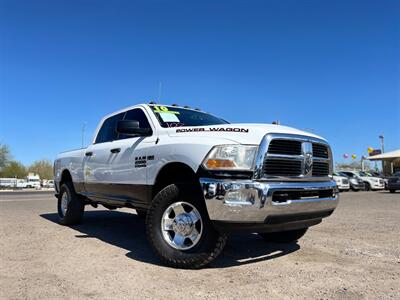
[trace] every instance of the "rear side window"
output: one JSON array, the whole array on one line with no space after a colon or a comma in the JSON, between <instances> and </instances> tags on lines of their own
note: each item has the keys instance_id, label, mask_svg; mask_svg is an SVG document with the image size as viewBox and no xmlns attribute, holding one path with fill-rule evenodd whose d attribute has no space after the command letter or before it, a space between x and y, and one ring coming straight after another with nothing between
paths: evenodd
<instances>
[{"instance_id":1,"label":"rear side window","mask_svg":"<svg viewBox=\"0 0 400 300\"><path fill-rule=\"evenodd\" d=\"M116 131L117 122L123 119L125 112L112 116L104 121L102 126L100 129L95 142L96 144L99 143L109 142L117 139L117 135L118 135Z\"/></svg>"}]
</instances>

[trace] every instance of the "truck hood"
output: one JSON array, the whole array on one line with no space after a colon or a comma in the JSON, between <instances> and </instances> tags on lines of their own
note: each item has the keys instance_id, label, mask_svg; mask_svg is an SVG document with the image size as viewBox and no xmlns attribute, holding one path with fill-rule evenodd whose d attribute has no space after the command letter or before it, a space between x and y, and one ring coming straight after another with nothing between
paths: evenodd
<instances>
[{"instance_id":1,"label":"truck hood","mask_svg":"<svg viewBox=\"0 0 400 300\"><path fill-rule=\"evenodd\" d=\"M168 128L167 131L168 135L172 137L214 138L219 138L241 144L259 144L264 136L269 133L292 134L307 136L322 139L320 136L293 128L285 126L269 124L226 124L222 125L202 126Z\"/></svg>"}]
</instances>

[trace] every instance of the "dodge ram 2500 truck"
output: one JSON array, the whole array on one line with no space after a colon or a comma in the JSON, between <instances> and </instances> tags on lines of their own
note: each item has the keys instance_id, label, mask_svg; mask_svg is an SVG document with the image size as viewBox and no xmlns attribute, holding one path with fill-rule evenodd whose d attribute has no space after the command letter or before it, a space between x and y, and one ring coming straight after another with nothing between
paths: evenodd
<instances>
[{"instance_id":1,"label":"dodge ram 2500 truck","mask_svg":"<svg viewBox=\"0 0 400 300\"><path fill-rule=\"evenodd\" d=\"M284 126L268 124L231 124L220 118L198 110L175 106L164 106L153 104L143 104L121 110L104 117L99 124L92 142L87 148L59 154L55 161L55 181L59 220L62 225L72 225L81 221L85 205L102 205L109 209L124 207L135 208L139 216L145 216L147 236L151 246L164 263L170 266L184 268L199 268L214 260L223 250L228 233L237 231L257 233L268 242L294 242L304 235L309 227L319 223L333 212L338 202L337 186L332 176L332 155L330 147L325 140L315 135Z\"/></svg>"}]
</instances>

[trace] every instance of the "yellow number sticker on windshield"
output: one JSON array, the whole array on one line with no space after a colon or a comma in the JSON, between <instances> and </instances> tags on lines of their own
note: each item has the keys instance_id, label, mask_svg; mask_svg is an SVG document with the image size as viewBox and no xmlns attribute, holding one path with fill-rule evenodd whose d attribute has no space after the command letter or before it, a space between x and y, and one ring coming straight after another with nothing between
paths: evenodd
<instances>
[{"instance_id":1,"label":"yellow number sticker on windshield","mask_svg":"<svg viewBox=\"0 0 400 300\"><path fill-rule=\"evenodd\" d=\"M161 106L154 106L153 112L154 111L156 113L174 114L179 115L180 113L176 111L171 111L167 108L169 107Z\"/></svg>"}]
</instances>

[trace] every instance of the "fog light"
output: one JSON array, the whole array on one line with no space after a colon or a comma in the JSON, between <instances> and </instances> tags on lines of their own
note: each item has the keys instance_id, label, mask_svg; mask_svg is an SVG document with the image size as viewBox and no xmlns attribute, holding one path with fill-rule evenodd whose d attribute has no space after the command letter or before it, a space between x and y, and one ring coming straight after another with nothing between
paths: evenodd
<instances>
[{"instance_id":1,"label":"fog light","mask_svg":"<svg viewBox=\"0 0 400 300\"><path fill-rule=\"evenodd\" d=\"M216 184L215 184L212 183L208 185L207 194L208 197L214 197L216 194L217 188Z\"/></svg>"},{"instance_id":2,"label":"fog light","mask_svg":"<svg viewBox=\"0 0 400 300\"><path fill-rule=\"evenodd\" d=\"M231 206L240 206L247 205L245 206L253 205L255 201L255 198L251 190L235 190L228 192L225 196L224 204Z\"/></svg>"}]
</instances>

